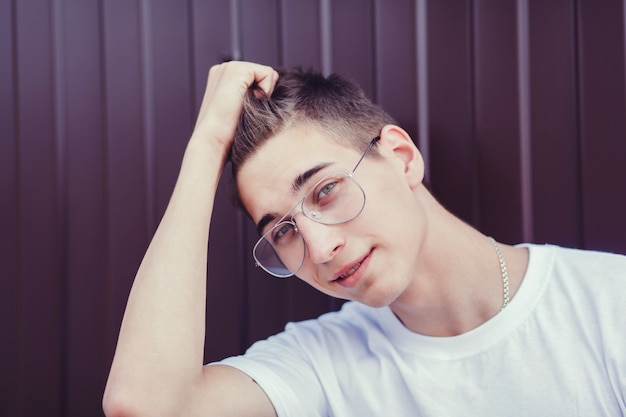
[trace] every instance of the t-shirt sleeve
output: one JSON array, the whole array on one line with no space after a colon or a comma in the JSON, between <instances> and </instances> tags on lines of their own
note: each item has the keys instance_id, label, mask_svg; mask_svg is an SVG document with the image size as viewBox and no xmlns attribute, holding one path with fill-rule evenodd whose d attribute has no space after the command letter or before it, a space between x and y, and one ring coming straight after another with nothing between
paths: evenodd
<instances>
[{"instance_id":1,"label":"t-shirt sleeve","mask_svg":"<svg viewBox=\"0 0 626 417\"><path fill-rule=\"evenodd\" d=\"M579 272L570 272L570 276L580 276L581 287L575 296L565 294L576 307L576 311L584 312L588 317L578 319L581 324L582 331L590 335L589 339L597 342L597 355L601 360L622 412L626 413L626 257L621 255L589 251L577 251L565 250L566 256L561 269L571 268ZM576 316L571 319L577 320Z\"/></svg>"},{"instance_id":2,"label":"t-shirt sleeve","mask_svg":"<svg viewBox=\"0 0 626 417\"><path fill-rule=\"evenodd\" d=\"M301 346L297 337L287 330L287 331L255 343L248 349L244 355L231 357L216 363L222 365L229 365L247 374L263 389L273 405L279 417L303 416L320 417L328 415L325 397L314 368Z\"/></svg>"},{"instance_id":3,"label":"t-shirt sleeve","mask_svg":"<svg viewBox=\"0 0 626 417\"><path fill-rule=\"evenodd\" d=\"M601 266L604 278L608 281L606 301L598 306L600 318L604 327L602 333L603 344L605 349L604 357L608 374L621 407L622 413L626 413L626 284L626 257L607 255Z\"/></svg>"}]
</instances>

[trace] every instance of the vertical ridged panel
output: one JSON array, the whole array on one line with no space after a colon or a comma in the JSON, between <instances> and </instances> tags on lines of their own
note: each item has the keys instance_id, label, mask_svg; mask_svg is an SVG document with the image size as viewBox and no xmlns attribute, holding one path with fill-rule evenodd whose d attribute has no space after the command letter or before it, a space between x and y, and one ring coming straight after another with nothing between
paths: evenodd
<instances>
[{"instance_id":1,"label":"vertical ridged panel","mask_svg":"<svg viewBox=\"0 0 626 417\"><path fill-rule=\"evenodd\" d=\"M64 306L65 321L64 332L64 417L96 415L100 412L98 401L101 396L108 364L106 360L106 300L103 296L106 292L106 254L107 233L105 189L105 157L103 97L100 27L100 5L98 0L63 0L60 4L55 21L61 24L62 33L58 44L63 53L57 53L58 66L57 89L59 121L57 125L60 153L63 157L60 163L62 198L64 237L64 267L66 294Z\"/></svg>"},{"instance_id":2,"label":"vertical ridged panel","mask_svg":"<svg viewBox=\"0 0 626 417\"><path fill-rule=\"evenodd\" d=\"M332 63L332 71L349 76L363 88L368 97L375 99L375 76L374 72L375 64L375 29L373 25L374 19L374 7L373 0L346 0L340 2L332 1L330 14L332 35L331 51Z\"/></svg>"},{"instance_id":3,"label":"vertical ridged panel","mask_svg":"<svg viewBox=\"0 0 626 417\"><path fill-rule=\"evenodd\" d=\"M533 231L534 241L540 243L549 242L568 246L581 247L581 227L579 144L577 114L576 65L575 10L571 0L560 0L547 2L529 1L529 42L531 119L532 177ZM545 33L551 33L547 42Z\"/></svg>"},{"instance_id":4,"label":"vertical ridged panel","mask_svg":"<svg viewBox=\"0 0 626 417\"><path fill-rule=\"evenodd\" d=\"M428 55L429 119L430 183L432 191L442 204L462 219L472 224L476 223L477 213L475 209L475 185L476 181L474 149L474 101L472 44L473 32L471 1L466 3L453 0L428 2Z\"/></svg>"},{"instance_id":5,"label":"vertical ridged panel","mask_svg":"<svg viewBox=\"0 0 626 417\"><path fill-rule=\"evenodd\" d=\"M581 165L583 221L582 228L585 247L598 249L626 251L626 222L623 217L626 212L626 193L623 189L623 182L626 177L626 129L625 116L626 112L625 89L623 1L617 0L597 2L589 0L579 0L578 5L579 30L578 34L579 78L580 98L579 107L581 146Z\"/></svg>"},{"instance_id":6,"label":"vertical ridged panel","mask_svg":"<svg viewBox=\"0 0 626 417\"><path fill-rule=\"evenodd\" d=\"M378 0L376 4L375 24L376 78L376 99L379 104L388 111L405 130L416 140L417 136L417 104L416 39L415 2L411 0L405 0L393 2Z\"/></svg>"},{"instance_id":7,"label":"vertical ridged panel","mask_svg":"<svg viewBox=\"0 0 626 417\"><path fill-rule=\"evenodd\" d=\"M57 179L57 152L55 132L55 80L54 31L63 29L54 27L52 4L48 1L16 2L16 52L18 77L16 85L17 91L17 116L19 183L20 278L19 311L20 319L17 337L20 345L19 379L22 386L20 394L20 414L30 417L43 414L54 417L62 415L62 328L62 307L64 303L63 260L63 244L59 227L59 199Z\"/></svg>"},{"instance_id":8,"label":"vertical ridged panel","mask_svg":"<svg viewBox=\"0 0 626 417\"><path fill-rule=\"evenodd\" d=\"M478 167L478 205L480 212L477 226L487 233L508 242L522 242L521 184L520 177L520 137L518 83L517 28L516 1L478 0L474 2L474 70L476 155Z\"/></svg>"},{"instance_id":9,"label":"vertical ridged panel","mask_svg":"<svg viewBox=\"0 0 626 417\"><path fill-rule=\"evenodd\" d=\"M4 336L0 348L0 356L5 359L0 362L0 403L0 413L8 415L18 415L21 383L18 376L20 359L19 318L20 279L19 268L20 257L19 244L19 214L18 195L19 183L17 153L17 128L16 124L17 110L15 106L17 76L14 43L15 23L13 1L3 0L0 4L0 231L0 304L0 331Z\"/></svg>"}]
</instances>

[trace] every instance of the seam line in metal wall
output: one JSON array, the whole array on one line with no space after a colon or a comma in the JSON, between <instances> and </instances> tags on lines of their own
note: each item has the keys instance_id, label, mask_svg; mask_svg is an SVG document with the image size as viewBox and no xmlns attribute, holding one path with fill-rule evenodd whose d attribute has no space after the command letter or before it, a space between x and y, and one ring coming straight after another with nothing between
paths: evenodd
<instances>
[{"instance_id":1,"label":"seam line in metal wall","mask_svg":"<svg viewBox=\"0 0 626 417\"><path fill-rule=\"evenodd\" d=\"M66 85L64 78L67 69L64 51L64 45L65 37L63 32L64 28L63 11L61 0L53 0L50 6L51 17L52 77L53 102L55 155L56 185L56 207L57 231L60 243L55 250L57 252L61 287L59 290L61 303L59 307L61 319L59 331L60 354L59 377L59 391L60 397L58 401L60 415L67 415L68 407L68 370L69 364L67 340L69 336L68 322L70 313L68 295L69 290L68 275L68 213L67 215L69 193L67 183L68 146L67 137L67 104Z\"/></svg>"},{"instance_id":2,"label":"seam line in metal wall","mask_svg":"<svg viewBox=\"0 0 626 417\"><path fill-rule=\"evenodd\" d=\"M579 218L579 248L586 248L585 217L585 208L584 203L585 185L583 181L582 166L583 168L583 148L582 133L583 129L582 108L583 103L582 74L582 37L580 11L580 5L578 0L572 0L572 10L573 14L572 31L574 63L574 80L575 102L575 138L577 145L577 171Z\"/></svg>"},{"instance_id":3,"label":"seam line in metal wall","mask_svg":"<svg viewBox=\"0 0 626 417\"><path fill-rule=\"evenodd\" d=\"M236 208L235 216L237 231L236 249L237 253L236 259L238 264L237 273L240 291L239 294L239 308L238 339L240 353L248 347L249 329L249 300L248 269L245 262L246 242L246 219L243 210ZM231 54L232 59L237 60L242 59L242 47L240 34L241 24L240 4L238 0L230 0L230 12Z\"/></svg>"},{"instance_id":4,"label":"seam line in metal wall","mask_svg":"<svg viewBox=\"0 0 626 417\"><path fill-rule=\"evenodd\" d=\"M372 91L373 96L372 99L374 102L379 104L381 81L380 83L379 76L378 52L379 32L380 22L378 17L381 13L378 13L378 0L372 0L370 4L371 25L372 31L372 59L371 63L372 67L372 80L374 84Z\"/></svg>"},{"instance_id":5,"label":"seam line in metal wall","mask_svg":"<svg viewBox=\"0 0 626 417\"><path fill-rule=\"evenodd\" d=\"M519 112L520 168L522 223L522 235L524 243L533 241L533 222L532 149L531 133L532 129L531 110L530 62L529 45L529 10L528 0L517 0L517 37L518 59L518 86Z\"/></svg>"},{"instance_id":6,"label":"seam line in metal wall","mask_svg":"<svg viewBox=\"0 0 626 417\"><path fill-rule=\"evenodd\" d=\"M480 197L479 167L477 130L476 123L476 109L477 105L476 88L477 81L476 44L475 24L476 16L476 7L473 0L469 0L467 4L467 25L468 37L467 35L468 85L469 89L468 94L468 131L470 136L468 140L470 144L471 178L471 215L472 225L479 229L482 227L480 214L481 210Z\"/></svg>"},{"instance_id":7,"label":"seam line in metal wall","mask_svg":"<svg viewBox=\"0 0 626 417\"><path fill-rule=\"evenodd\" d=\"M332 12L330 0L320 0L320 21L321 43L322 72L326 76L330 75L333 71L333 60L332 58L333 54L332 39L333 38L332 31Z\"/></svg>"},{"instance_id":8,"label":"seam line in metal wall","mask_svg":"<svg viewBox=\"0 0 626 417\"><path fill-rule=\"evenodd\" d=\"M285 10L285 1L278 0L275 7L277 24L277 32L274 40L276 44L276 57L278 66L285 66L285 52L287 49L286 44L285 33L289 33L286 27L286 22L284 18L287 14Z\"/></svg>"},{"instance_id":9,"label":"seam line in metal wall","mask_svg":"<svg viewBox=\"0 0 626 417\"><path fill-rule=\"evenodd\" d=\"M195 49L196 42L195 37L194 11L193 0L187 0L187 34L188 40L187 45L189 61L189 69L188 73L189 79L189 90L190 92L189 97L190 103L189 124L190 122L189 128L193 129L198 111L196 108L197 99L196 70L196 62Z\"/></svg>"},{"instance_id":10,"label":"seam line in metal wall","mask_svg":"<svg viewBox=\"0 0 626 417\"><path fill-rule=\"evenodd\" d=\"M233 60L242 60L242 47L240 33L240 5L239 0L230 0L230 22L231 48L230 55Z\"/></svg>"},{"instance_id":11,"label":"seam line in metal wall","mask_svg":"<svg viewBox=\"0 0 626 417\"><path fill-rule=\"evenodd\" d=\"M25 393L23 373L20 369L24 359L23 349L24 333L23 328L24 322L23 313L23 287L22 283L23 275L22 261L23 257L22 220L22 192L21 163L20 141L21 133L20 124L19 87L20 83L18 57L19 59L18 48L19 44L17 23L18 21L17 0L12 0L10 4L11 10L12 61L12 74L13 80L12 91L14 133L13 139L15 144L14 150L16 187L16 247L16 294L15 312L17 321L15 338L16 350L16 373L15 377L16 387L15 409L23 415Z\"/></svg>"},{"instance_id":12,"label":"seam line in metal wall","mask_svg":"<svg viewBox=\"0 0 626 417\"><path fill-rule=\"evenodd\" d=\"M146 208L146 229L148 242L151 241L153 231L155 227L156 207L155 172L155 152L154 123L154 100L153 81L154 79L152 67L153 63L153 41L151 32L152 26L150 21L151 17L150 0L141 0L140 5L141 45L142 53L141 62L143 78L142 88L143 88L142 94L143 130L145 152Z\"/></svg>"},{"instance_id":13,"label":"seam line in metal wall","mask_svg":"<svg viewBox=\"0 0 626 417\"><path fill-rule=\"evenodd\" d=\"M622 26L624 29L624 52L623 50L624 58L624 66L626 69L626 0L622 1L622 10L624 14L622 17ZM626 96L626 88L624 91L624 95ZM626 72L624 75L625 79L626 77Z\"/></svg>"},{"instance_id":14,"label":"seam line in metal wall","mask_svg":"<svg viewBox=\"0 0 626 417\"><path fill-rule=\"evenodd\" d=\"M430 141L429 134L428 67L428 35L427 0L416 0L415 9L416 44L417 94L417 103L418 135L417 142L425 164L425 179L426 183L430 183Z\"/></svg>"},{"instance_id":15,"label":"seam line in metal wall","mask_svg":"<svg viewBox=\"0 0 626 417\"><path fill-rule=\"evenodd\" d=\"M105 204L103 208L104 222L103 228L104 232L104 272L105 284L104 321L102 330L106 340L111 340L116 338L117 334L111 334L110 318L113 317L113 282L112 270L111 266L112 260L111 249L112 245L111 230L112 221L111 220L110 175L111 171L110 163L109 118L108 107L109 99L108 94L107 71L105 21L105 8L103 0L98 0L98 12L99 16L98 21L99 27L98 32L99 36L100 81L101 109L102 130L101 134L103 158L103 200ZM104 349L107 358L112 358L114 353L107 345ZM102 366L106 369L110 364L105 359Z\"/></svg>"}]
</instances>

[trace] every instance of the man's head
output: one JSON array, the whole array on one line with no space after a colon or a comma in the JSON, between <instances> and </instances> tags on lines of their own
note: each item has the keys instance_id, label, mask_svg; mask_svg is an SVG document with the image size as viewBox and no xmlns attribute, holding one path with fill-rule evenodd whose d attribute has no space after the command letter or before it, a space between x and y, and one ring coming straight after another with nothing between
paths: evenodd
<instances>
[{"instance_id":1,"label":"man's head","mask_svg":"<svg viewBox=\"0 0 626 417\"><path fill-rule=\"evenodd\" d=\"M387 305L400 295L417 270L417 256L427 227L422 195L423 161L409 134L394 123L388 115L369 101L358 87L337 77L325 78L309 72L284 70L270 98L249 91L233 147L232 160L241 205L245 208L261 235L253 253L257 262L279 277L296 272L298 277L324 293L340 298L358 300L372 306ZM263 250L272 250L279 246L275 253L283 266ZM370 142L374 146L363 156Z\"/></svg>"},{"instance_id":2,"label":"man's head","mask_svg":"<svg viewBox=\"0 0 626 417\"><path fill-rule=\"evenodd\" d=\"M231 152L233 175L235 181L242 165L269 139L287 128L300 125L320 128L339 143L361 151L365 150L371 138L377 135L383 126L395 123L392 117L368 99L360 87L354 83L335 75L327 77L311 70L306 71L299 68L278 70L280 76L271 97L267 97L262 91L254 86L247 92ZM372 155L377 155L374 148Z\"/></svg>"}]
</instances>

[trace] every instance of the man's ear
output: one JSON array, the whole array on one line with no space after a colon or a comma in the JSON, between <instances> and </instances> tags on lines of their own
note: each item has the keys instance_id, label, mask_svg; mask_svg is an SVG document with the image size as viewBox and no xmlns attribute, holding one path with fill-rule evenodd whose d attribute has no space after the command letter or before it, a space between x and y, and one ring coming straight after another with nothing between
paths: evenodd
<instances>
[{"instance_id":1,"label":"man's ear","mask_svg":"<svg viewBox=\"0 0 626 417\"><path fill-rule=\"evenodd\" d=\"M423 157L412 140L409 134L403 129L395 125L386 125L381 129L380 138L380 144L390 152L389 156L393 156L397 162L402 164L402 169L410 187L414 188L421 184L424 178L424 174L425 170Z\"/></svg>"}]
</instances>

